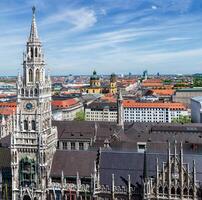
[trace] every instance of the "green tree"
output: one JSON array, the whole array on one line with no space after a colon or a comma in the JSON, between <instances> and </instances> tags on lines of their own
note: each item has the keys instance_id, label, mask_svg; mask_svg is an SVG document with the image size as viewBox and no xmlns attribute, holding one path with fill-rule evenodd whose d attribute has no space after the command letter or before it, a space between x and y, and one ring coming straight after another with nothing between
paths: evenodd
<instances>
[{"instance_id":1,"label":"green tree","mask_svg":"<svg viewBox=\"0 0 202 200\"><path fill-rule=\"evenodd\" d=\"M183 124L187 123L191 123L191 117L189 116L181 116L183 115L179 116L179 118L176 118L172 119L172 123L179 123Z\"/></svg>"},{"instance_id":2,"label":"green tree","mask_svg":"<svg viewBox=\"0 0 202 200\"><path fill-rule=\"evenodd\" d=\"M201 77L197 77L193 79L193 86L196 87L202 87L202 78Z\"/></svg>"},{"instance_id":3,"label":"green tree","mask_svg":"<svg viewBox=\"0 0 202 200\"><path fill-rule=\"evenodd\" d=\"M84 121L85 119L85 115L84 111L78 111L76 114L76 118L75 116L74 120L79 121Z\"/></svg>"}]
</instances>

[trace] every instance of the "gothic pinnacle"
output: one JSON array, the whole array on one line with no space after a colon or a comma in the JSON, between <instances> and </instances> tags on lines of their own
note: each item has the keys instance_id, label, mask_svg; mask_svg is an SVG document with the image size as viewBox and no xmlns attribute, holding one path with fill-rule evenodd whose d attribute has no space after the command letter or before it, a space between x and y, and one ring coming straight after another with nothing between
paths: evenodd
<instances>
[{"instance_id":1,"label":"gothic pinnacle","mask_svg":"<svg viewBox=\"0 0 202 200\"><path fill-rule=\"evenodd\" d=\"M36 9L34 5L32 8L32 21L30 33L29 42L38 42L39 40L37 29L37 27L35 17L35 13Z\"/></svg>"}]
</instances>

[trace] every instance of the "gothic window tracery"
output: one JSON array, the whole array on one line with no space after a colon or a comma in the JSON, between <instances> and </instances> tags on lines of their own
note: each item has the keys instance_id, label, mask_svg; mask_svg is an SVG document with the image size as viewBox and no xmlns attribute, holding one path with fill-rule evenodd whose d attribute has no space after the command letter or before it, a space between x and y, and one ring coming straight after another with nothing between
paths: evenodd
<instances>
[{"instance_id":1,"label":"gothic window tracery","mask_svg":"<svg viewBox=\"0 0 202 200\"><path fill-rule=\"evenodd\" d=\"M36 46L35 51L35 57L38 57L38 51Z\"/></svg>"},{"instance_id":2,"label":"gothic window tracery","mask_svg":"<svg viewBox=\"0 0 202 200\"><path fill-rule=\"evenodd\" d=\"M39 82L40 80L40 73L39 69L36 69L36 82Z\"/></svg>"},{"instance_id":3,"label":"gothic window tracery","mask_svg":"<svg viewBox=\"0 0 202 200\"><path fill-rule=\"evenodd\" d=\"M27 158L23 158L20 162L20 185L24 187L27 186L31 186L29 185L35 186L35 174L36 172L35 161L26 157Z\"/></svg>"},{"instance_id":4,"label":"gothic window tracery","mask_svg":"<svg viewBox=\"0 0 202 200\"><path fill-rule=\"evenodd\" d=\"M168 188L167 185L164 189L164 194L168 194Z\"/></svg>"},{"instance_id":5,"label":"gothic window tracery","mask_svg":"<svg viewBox=\"0 0 202 200\"><path fill-rule=\"evenodd\" d=\"M183 193L184 195L188 195L188 191L187 188L184 188Z\"/></svg>"},{"instance_id":6,"label":"gothic window tracery","mask_svg":"<svg viewBox=\"0 0 202 200\"><path fill-rule=\"evenodd\" d=\"M38 94L38 90L39 89L35 88L34 93L35 96L39 95Z\"/></svg>"},{"instance_id":7,"label":"gothic window tracery","mask_svg":"<svg viewBox=\"0 0 202 200\"><path fill-rule=\"evenodd\" d=\"M24 130L28 130L28 121L26 120L24 120Z\"/></svg>"},{"instance_id":8,"label":"gothic window tracery","mask_svg":"<svg viewBox=\"0 0 202 200\"><path fill-rule=\"evenodd\" d=\"M171 189L171 194L174 195L175 193L175 189L174 185Z\"/></svg>"},{"instance_id":9,"label":"gothic window tracery","mask_svg":"<svg viewBox=\"0 0 202 200\"><path fill-rule=\"evenodd\" d=\"M24 88L22 88L21 91L21 95L24 95Z\"/></svg>"},{"instance_id":10,"label":"gothic window tracery","mask_svg":"<svg viewBox=\"0 0 202 200\"><path fill-rule=\"evenodd\" d=\"M30 95L33 96L33 90L31 88L30 93Z\"/></svg>"},{"instance_id":11,"label":"gothic window tracery","mask_svg":"<svg viewBox=\"0 0 202 200\"><path fill-rule=\"evenodd\" d=\"M29 82L33 82L33 73L32 69L29 69Z\"/></svg>"},{"instance_id":12,"label":"gothic window tracery","mask_svg":"<svg viewBox=\"0 0 202 200\"><path fill-rule=\"evenodd\" d=\"M191 187L189 190L189 195L193 196L191 195L193 195L193 189Z\"/></svg>"},{"instance_id":13,"label":"gothic window tracery","mask_svg":"<svg viewBox=\"0 0 202 200\"><path fill-rule=\"evenodd\" d=\"M35 120L32 120L31 124L32 122L32 130L36 130L36 124Z\"/></svg>"},{"instance_id":14,"label":"gothic window tracery","mask_svg":"<svg viewBox=\"0 0 202 200\"><path fill-rule=\"evenodd\" d=\"M33 58L33 52L34 54L33 49L33 48L31 48L31 58Z\"/></svg>"},{"instance_id":15,"label":"gothic window tracery","mask_svg":"<svg viewBox=\"0 0 202 200\"><path fill-rule=\"evenodd\" d=\"M177 190L177 194L180 195L181 194L181 190L178 186Z\"/></svg>"},{"instance_id":16,"label":"gothic window tracery","mask_svg":"<svg viewBox=\"0 0 202 200\"><path fill-rule=\"evenodd\" d=\"M159 193L163 193L163 187L161 185L159 188Z\"/></svg>"}]
</instances>

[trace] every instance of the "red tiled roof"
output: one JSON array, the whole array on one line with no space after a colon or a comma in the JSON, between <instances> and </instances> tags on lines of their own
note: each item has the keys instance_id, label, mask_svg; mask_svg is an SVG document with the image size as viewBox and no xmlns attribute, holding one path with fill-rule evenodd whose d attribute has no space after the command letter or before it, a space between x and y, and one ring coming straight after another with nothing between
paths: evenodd
<instances>
[{"instance_id":1,"label":"red tiled roof","mask_svg":"<svg viewBox=\"0 0 202 200\"><path fill-rule=\"evenodd\" d=\"M169 89L160 89L162 90L158 89L154 89L150 91L152 91L152 92L158 95L163 95L161 96L168 95L170 96L174 94L175 90Z\"/></svg>"},{"instance_id":2,"label":"red tiled roof","mask_svg":"<svg viewBox=\"0 0 202 200\"><path fill-rule=\"evenodd\" d=\"M167 109L166 108L175 110L178 109L182 110L186 110L186 106L184 104L180 103L173 102L173 103L170 102L166 103L156 102L137 102L133 100L125 100L123 101L123 105L124 107L135 108L163 108Z\"/></svg>"},{"instance_id":3,"label":"red tiled roof","mask_svg":"<svg viewBox=\"0 0 202 200\"><path fill-rule=\"evenodd\" d=\"M16 108L6 107L8 108L0 108L0 115L7 115L5 116L9 115L12 115L16 110Z\"/></svg>"},{"instance_id":4,"label":"red tiled roof","mask_svg":"<svg viewBox=\"0 0 202 200\"><path fill-rule=\"evenodd\" d=\"M16 102L0 102L0 107L5 107L16 108Z\"/></svg>"},{"instance_id":5,"label":"red tiled roof","mask_svg":"<svg viewBox=\"0 0 202 200\"><path fill-rule=\"evenodd\" d=\"M67 99L65 100L56 100L52 101L52 106L54 106L60 108L67 108L74 105L78 103L79 102L75 99Z\"/></svg>"},{"instance_id":6,"label":"red tiled roof","mask_svg":"<svg viewBox=\"0 0 202 200\"><path fill-rule=\"evenodd\" d=\"M144 87L163 87L163 83L157 82L143 82L142 85Z\"/></svg>"},{"instance_id":7,"label":"red tiled roof","mask_svg":"<svg viewBox=\"0 0 202 200\"><path fill-rule=\"evenodd\" d=\"M143 80L144 83L160 83L164 82L160 79L146 79L148 80Z\"/></svg>"},{"instance_id":8,"label":"red tiled roof","mask_svg":"<svg viewBox=\"0 0 202 200\"><path fill-rule=\"evenodd\" d=\"M116 98L114 96L110 96L106 95L106 96L101 97L101 100L105 100L111 102L116 102Z\"/></svg>"}]
</instances>

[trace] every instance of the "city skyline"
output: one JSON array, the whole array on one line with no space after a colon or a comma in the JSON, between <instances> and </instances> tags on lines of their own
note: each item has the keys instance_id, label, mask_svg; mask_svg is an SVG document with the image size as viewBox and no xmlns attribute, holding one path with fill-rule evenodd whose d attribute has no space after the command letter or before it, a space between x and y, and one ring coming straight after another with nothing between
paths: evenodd
<instances>
[{"instance_id":1,"label":"city skyline","mask_svg":"<svg viewBox=\"0 0 202 200\"><path fill-rule=\"evenodd\" d=\"M87 2L79 0L73 2L69 1L62 1L58 4L56 0L49 1L49 5L46 1L28 1L20 0L8 2L4 0L0 2L0 13L1 41L0 72L4 75L16 75L17 69L21 69L21 58L25 43L29 31L30 21L30 10L33 4L36 6L36 18L39 29L39 36L44 42L44 49L46 56L47 63L52 75L69 74L91 74L95 68L99 74L110 74L111 72L140 74L145 69L152 73L195 73L200 72L202 49L201 44L202 40L201 35L202 30L200 21L202 5L199 1L193 0L170 0L166 2L157 0L135 1L128 0L123 2L119 0L115 3L112 1L102 0L102 2L96 0Z\"/></svg>"}]
</instances>

